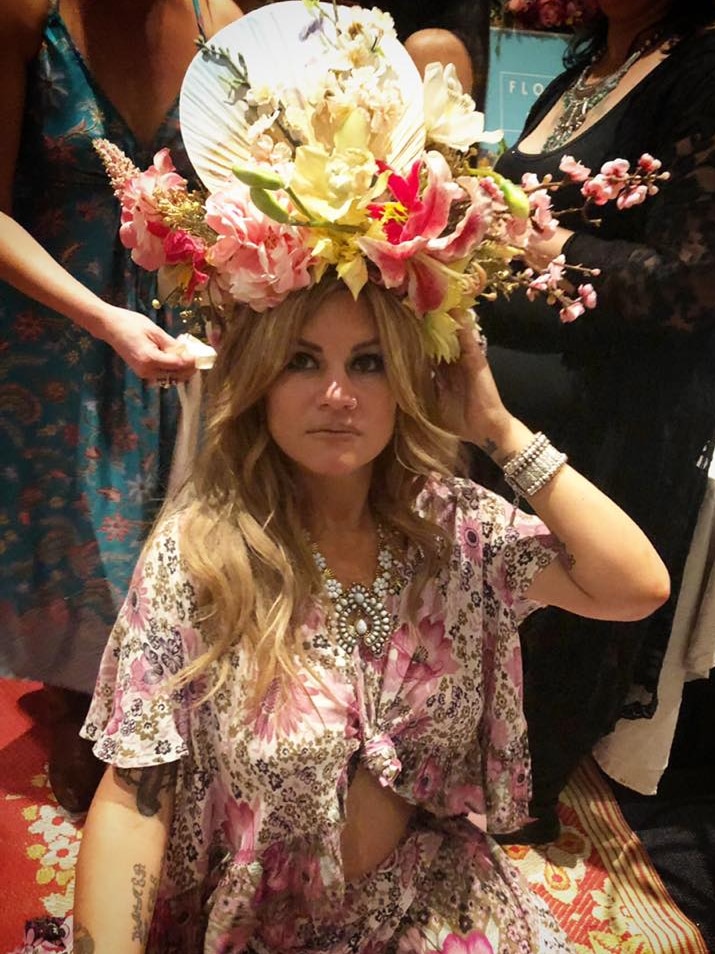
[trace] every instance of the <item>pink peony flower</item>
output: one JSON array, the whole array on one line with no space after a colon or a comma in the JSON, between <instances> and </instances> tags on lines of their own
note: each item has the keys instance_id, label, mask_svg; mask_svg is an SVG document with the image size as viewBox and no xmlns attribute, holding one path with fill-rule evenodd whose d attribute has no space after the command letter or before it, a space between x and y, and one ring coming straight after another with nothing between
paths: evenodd
<instances>
[{"instance_id":1,"label":"pink peony flower","mask_svg":"<svg viewBox=\"0 0 715 954\"><path fill-rule=\"evenodd\" d=\"M164 224L156 202L156 192L165 193L175 190L186 191L187 183L176 171L170 156L169 150L165 148L156 153L153 164L145 171L125 181L120 190L121 214L120 238L124 246L132 250L131 257L139 266L148 270L156 270L167 263L164 240L171 230Z\"/></svg>"},{"instance_id":2,"label":"pink peony flower","mask_svg":"<svg viewBox=\"0 0 715 954\"><path fill-rule=\"evenodd\" d=\"M256 311L263 311L278 304L291 292L309 286L312 280L310 270L313 260L310 249L303 244L301 230L275 222L257 209L251 201L249 188L241 183L237 183L226 190L209 196L206 201L206 223L219 235L216 243L211 247L206 256L209 263L216 271L219 286L231 299L248 304Z\"/></svg>"}]
</instances>

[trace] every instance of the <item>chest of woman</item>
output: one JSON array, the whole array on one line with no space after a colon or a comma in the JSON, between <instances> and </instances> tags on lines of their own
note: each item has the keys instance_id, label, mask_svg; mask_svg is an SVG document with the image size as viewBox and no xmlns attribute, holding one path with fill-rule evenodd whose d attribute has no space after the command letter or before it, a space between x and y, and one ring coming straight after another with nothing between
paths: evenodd
<instances>
[{"instance_id":1,"label":"chest of woman","mask_svg":"<svg viewBox=\"0 0 715 954\"><path fill-rule=\"evenodd\" d=\"M422 805L439 814L450 814L449 792L465 779L467 754L473 746L483 712L480 633L471 628L470 639L456 619L425 613L416 627L400 624L380 657L359 646L350 653L335 650L321 626L310 635L317 648L313 667L299 669L299 677L287 691L272 690L260 699L251 698L255 675L237 652L231 680L194 719L191 733L194 761L200 766L212 752L214 800L235 799L260 807L262 819L271 819L265 835L270 839L312 833L343 822L348 791L357 770L365 770L383 788L390 788L408 803Z\"/></svg>"}]
</instances>

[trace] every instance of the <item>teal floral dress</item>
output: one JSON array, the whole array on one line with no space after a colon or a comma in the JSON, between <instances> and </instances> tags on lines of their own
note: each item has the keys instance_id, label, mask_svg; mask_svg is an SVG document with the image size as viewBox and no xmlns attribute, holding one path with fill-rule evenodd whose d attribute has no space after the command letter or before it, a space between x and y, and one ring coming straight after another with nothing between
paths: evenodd
<instances>
[{"instance_id":1,"label":"teal floral dress","mask_svg":"<svg viewBox=\"0 0 715 954\"><path fill-rule=\"evenodd\" d=\"M101 652L125 594L145 533L155 514L170 460L175 421L175 394L142 382L111 348L59 315L5 286L0 291L0 441L3 447L0 468L0 674L35 679L84 691L92 690ZM178 102L167 115L152 144L142 147L91 75L52 2L40 50L29 71L24 121L14 189L14 215L41 244L79 280L109 302L147 314L172 332L171 316L150 307L155 295L153 276L136 269L118 240L119 209L91 140L103 136L118 144L139 167L147 167L157 149L168 145L180 171L187 176L189 168L178 132Z\"/></svg>"}]
</instances>

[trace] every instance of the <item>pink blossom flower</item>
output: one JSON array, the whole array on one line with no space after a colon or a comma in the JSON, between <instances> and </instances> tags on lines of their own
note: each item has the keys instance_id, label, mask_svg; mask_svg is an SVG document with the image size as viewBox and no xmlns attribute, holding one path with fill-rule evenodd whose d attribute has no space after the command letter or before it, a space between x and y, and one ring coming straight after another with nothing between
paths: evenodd
<instances>
[{"instance_id":1,"label":"pink blossom flower","mask_svg":"<svg viewBox=\"0 0 715 954\"><path fill-rule=\"evenodd\" d=\"M543 240L551 238L555 233L558 226L558 221L552 213L552 206L550 194L545 190L538 190L529 194L529 203L531 211L531 220L538 232L539 239Z\"/></svg>"},{"instance_id":2,"label":"pink blossom flower","mask_svg":"<svg viewBox=\"0 0 715 954\"><path fill-rule=\"evenodd\" d=\"M623 181L617 182L613 181L600 173L584 182L581 188L581 194L588 200L599 206L605 205L608 202L617 197L623 187Z\"/></svg>"},{"instance_id":3,"label":"pink blossom flower","mask_svg":"<svg viewBox=\"0 0 715 954\"><path fill-rule=\"evenodd\" d=\"M642 203L649 194L649 190L647 186L643 184L639 184L627 187L617 196L616 203L618 209L625 210Z\"/></svg>"},{"instance_id":4,"label":"pink blossom flower","mask_svg":"<svg viewBox=\"0 0 715 954\"><path fill-rule=\"evenodd\" d=\"M630 166L627 160L617 158L617 159L608 161L601 166L600 174L610 179L623 180L627 178Z\"/></svg>"},{"instance_id":5,"label":"pink blossom flower","mask_svg":"<svg viewBox=\"0 0 715 954\"><path fill-rule=\"evenodd\" d=\"M574 300L559 310L560 320L564 323L569 323L575 320L583 314L585 310L583 303L579 300Z\"/></svg>"},{"instance_id":6,"label":"pink blossom flower","mask_svg":"<svg viewBox=\"0 0 715 954\"><path fill-rule=\"evenodd\" d=\"M528 300L534 300L541 293L549 293L558 290L565 270L565 256L562 254L552 260L542 272L538 274L531 280L527 286L526 292ZM532 269L526 269L523 274L527 277L533 275Z\"/></svg>"},{"instance_id":7,"label":"pink blossom flower","mask_svg":"<svg viewBox=\"0 0 715 954\"><path fill-rule=\"evenodd\" d=\"M575 182L583 182L590 176L591 170L573 157L569 155L564 155L559 164L559 169Z\"/></svg>"},{"instance_id":8,"label":"pink blossom flower","mask_svg":"<svg viewBox=\"0 0 715 954\"><path fill-rule=\"evenodd\" d=\"M589 282L578 286L577 290L580 298L585 308L592 309L596 307L597 301L597 296L593 287Z\"/></svg>"},{"instance_id":9,"label":"pink blossom flower","mask_svg":"<svg viewBox=\"0 0 715 954\"><path fill-rule=\"evenodd\" d=\"M258 210L251 201L249 188L240 182L226 190L209 196L206 201L206 223L218 234L218 238L207 254L207 260L216 270L219 287L233 300L249 304L255 311L263 311L278 304L291 292L309 286L312 279L310 270L313 260L310 249L304 245L299 229L278 223Z\"/></svg>"},{"instance_id":10,"label":"pink blossom flower","mask_svg":"<svg viewBox=\"0 0 715 954\"><path fill-rule=\"evenodd\" d=\"M541 187L543 183L535 173L527 172L522 175L521 184L523 189L528 192L535 190Z\"/></svg>"},{"instance_id":11,"label":"pink blossom flower","mask_svg":"<svg viewBox=\"0 0 715 954\"><path fill-rule=\"evenodd\" d=\"M648 153L644 153L638 161L637 168L642 172L646 174L654 174L658 172L662 165L661 161L655 158Z\"/></svg>"}]
</instances>

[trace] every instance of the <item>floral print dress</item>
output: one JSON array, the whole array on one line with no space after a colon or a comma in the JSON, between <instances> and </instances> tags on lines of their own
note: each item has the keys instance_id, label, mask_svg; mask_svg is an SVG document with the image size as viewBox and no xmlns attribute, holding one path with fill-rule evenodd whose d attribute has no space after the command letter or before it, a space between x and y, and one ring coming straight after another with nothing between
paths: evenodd
<instances>
[{"instance_id":1,"label":"floral print dress","mask_svg":"<svg viewBox=\"0 0 715 954\"><path fill-rule=\"evenodd\" d=\"M146 531L154 518L170 460L174 431L176 395L141 381L109 346L61 316L4 285L0 294L0 441L3 451L0 473L0 674L40 680L91 693L104 645L125 595ZM191 170L180 140L177 102L155 134L155 143L141 145L97 84L73 42L54 0L51 4L40 48L28 71L25 112L13 192L15 217L67 270L106 301L147 314L166 328L172 316L150 306L156 295L154 276L136 269L118 238L120 209L92 142L102 136L118 144L137 165L145 167L160 146L169 146L183 175Z\"/></svg>"},{"instance_id":2,"label":"floral print dress","mask_svg":"<svg viewBox=\"0 0 715 954\"><path fill-rule=\"evenodd\" d=\"M466 817L471 811L485 817L489 832L511 831L526 819L531 773L521 695L521 664L517 623L537 605L520 597L537 571L550 563L558 548L543 524L469 481L433 479L417 503L444 527L454 542L449 565L423 590L417 628L406 625L406 587L385 599L394 620L394 633L379 657L360 644L350 653L335 646L322 603L314 605L302 623L302 637L309 650L313 672L301 670L301 687L278 705L270 692L259 703L251 703L252 664L238 644L232 652L230 680L206 702L203 682L178 690L167 681L207 647L197 616L195 589L182 561L180 516L165 522L146 550L105 653L93 701L84 729L99 758L124 768L178 762L175 809L147 951L151 954L322 952L333 954L518 954L568 951L566 942L549 913L518 878L501 849ZM345 882L340 850L347 791L357 763L415 808L406 834L385 861L357 880ZM400 570L408 578L420 557L409 549Z\"/></svg>"}]
</instances>

